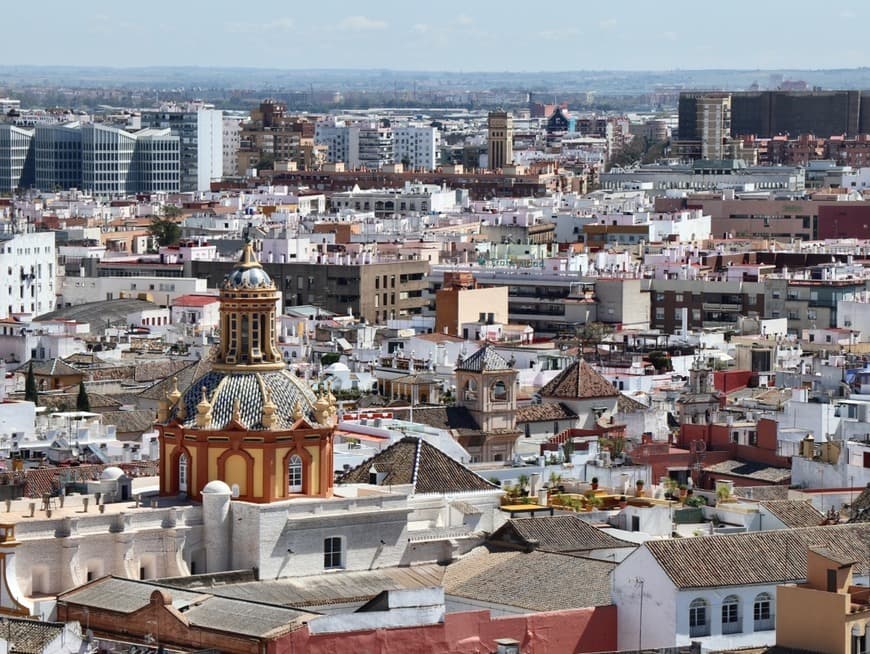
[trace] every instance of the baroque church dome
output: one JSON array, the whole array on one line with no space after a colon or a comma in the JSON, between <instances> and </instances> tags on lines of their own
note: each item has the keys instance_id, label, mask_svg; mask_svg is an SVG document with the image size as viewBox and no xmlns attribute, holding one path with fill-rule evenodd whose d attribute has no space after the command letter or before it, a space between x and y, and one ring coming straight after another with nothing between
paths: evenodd
<instances>
[{"instance_id":1,"label":"baroque church dome","mask_svg":"<svg viewBox=\"0 0 870 654\"><path fill-rule=\"evenodd\" d=\"M221 339L219 351L211 370L191 384L183 395L175 390L169 417L189 429L222 430L234 425L249 430L289 430L297 420L304 419L311 424L320 423L317 404L318 399L306 382L287 370L276 341L275 321L280 296L273 281L256 258L252 245L249 241L244 247L240 259L221 284Z\"/></svg>"}]
</instances>

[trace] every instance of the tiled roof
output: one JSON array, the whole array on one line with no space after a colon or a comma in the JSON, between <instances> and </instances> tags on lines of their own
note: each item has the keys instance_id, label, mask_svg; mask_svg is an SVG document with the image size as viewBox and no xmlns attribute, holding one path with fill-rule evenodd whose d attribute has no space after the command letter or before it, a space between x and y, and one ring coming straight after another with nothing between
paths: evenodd
<instances>
[{"instance_id":1,"label":"tiled roof","mask_svg":"<svg viewBox=\"0 0 870 654\"><path fill-rule=\"evenodd\" d=\"M220 301L219 296L207 295L190 294L177 297L172 303L173 306L180 307L203 307Z\"/></svg>"},{"instance_id":2,"label":"tiled roof","mask_svg":"<svg viewBox=\"0 0 870 654\"><path fill-rule=\"evenodd\" d=\"M481 546L447 567L443 584L446 595L517 607L531 611L550 611L612 605L610 576L615 564L600 561L545 552L495 551Z\"/></svg>"},{"instance_id":3,"label":"tiled roof","mask_svg":"<svg viewBox=\"0 0 870 654\"><path fill-rule=\"evenodd\" d=\"M866 546L870 539L870 524L860 523L747 533L743 534L646 541L644 545L671 580L679 588L698 588L748 585L766 583L779 583L806 578L806 550L810 547L826 547L839 556L860 558L855 570L856 574L866 574L870 567L870 553Z\"/></svg>"},{"instance_id":4,"label":"tiled roof","mask_svg":"<svg viewBox=\"0 0 870 654\"><path fill-rule=\"evenodd\" d=\"M637 545L616 538L572 514L514 519L509 520L490 536L490 542L529 547L543 551L563 553L576 552L586 552L591 550L630 547Z\"/></svg>"},{"instance_id":5,"label":"tiled roof","mask_svg":"<svg viewBox=\"0 0 870 654\"><path fill-rule=\"evenodd\" d=\"M6 624L0 637L8 642L8 649L9 653L32 654L40 654L60 635L64 632L65 627L64 623L48 622L25 618L17 618L6 616Z\"/></svg>"},{"instance_id":6,"label":"tiled roof","mask_svg":"<svg viewBox=\"0 0 870 654\"><path fill-rule=\"evenodd\" d=\"M78 395L78 385L69 388L69 391L61 393L40 394L39 400L40 405L51 409L64 410L72 410L75 408ZM120 408L121 404L115 397L92 392L88 392L88 398L92 412L103 412L104 409L109 410Z\"/></svg>"},{"instance_id":7,"label":"tiled roof","mask_svg":"<svg viewBox=\"0 0 870 654\"><path fill-rule=\"evenodd\" d=\"M369 570L333 572L326 574L238 583L222 583L201 590L211 594L239 600L249 600L268 604L297 607L314 607L353 602L365 602L386 590L410 589L441 586L446 567L436 564Z\"/></svg>"},{"instance_id":8,"label":"tiled roof","mask_svg":"<svg viewBox=\"0 0 870 654\"><path fill-rule=\"evenodd\" d=\"M408 436L403 438L364 462L341 477L340 482L347 483L369 483L369 471L372 466L380 473L386 473L382 485L412 485L414 493L451 493L486 490L497 490L496 486L422 439Z\"/></svg>"},{"instance_id":9,"label":"tiled roof","mask_svg":"<svg viewBox=\"0 0 870 654\"><path fill-rule=\"evenodd\" d=\"M130 614L148 605L153 591L160 590L170 596L173 607L184 612L185 618L191 626L261 638L294 629L303 621L313 617L311 613L279 606L270 606L262 603L178 589L159 584L114 577L107 577L59 596L59 601L95 609L112 611L124 614Z\"/></svg>"},{"instance_id":10,"label":"tiled roof","mask_svg":"<svg viewBox=\"0 0 870 654\"><path fill-rule=\"evenodd\" d=\"M468 409L460 406L446 406L442 407L428 407L414 408L413 413L407 409L398 409L394 411L395 418L414 422L445 430L478 430L479 426Z\"/></svg>"},{"instance_id":11,"label":"tiled roof","mask_svg":"<svg viewBox=\"0 0 870 654\"><path fill-rule=\"evenodd\" d=\"M84 372L66 363L60 358L53 358L45 361L33 361L25 363L19 370L26 373L32 362L33 372L35 375L46 376L85 376Z\"/></svg>"},{"instance_id":12,"label":"tiled roof","mask_svg":"<svg viewBox=\"0 0 870 654\"><path fill-rule=\"evenodd\" d=\"M849 523L855 523L859 522L870 523L870 483L868 486L851 504Z\"/></svg>"},{"instance_id":13,"label":"tiled roof","mask_svg":"<svg viewBox=\"0 0 870 654\"><path fill-rule=\"evenodd\" d=\"M765 485L761 486L736 486L733 491L736 496L758 501L767 500L788 500L791 492L788 487L776 485Z\"/></svg>"},{"instance_id":14,"label":"tiled roof","mask_svg":"<svg viewBox=\"0 0 870 654\"><path fill-rule=\"evenodd\" d=\"M704 466L704 471L710 474L722 474L740 477L773 483L780 483L788 481L791 476L791 470L788 468L782 468L766 465L761 463L745 462L734 460L726 460L726 461L706 466Z\"/></svg>"},{"instance_id":15,"label":"tiled roof","mask_svg":"<svg viewBox=\"0 0 870 654\"><path fill-rule=\"evenodd\" d=\"M777 501L763 501L759 504L788 528L809 527L822 525L826 517L814 507L810 500L779 500Z\"/></svg>"},{"instance_id":16,"label":"tiled roof","mask_svg":"<svg viewBox=\"0 0 870 654\"><path fill-rule=\"evenodd\" d=\"M224 429L231 421L236 402L238 402L240 423L250 430L264 430L262 421L263 409L267 396L276 407L274 430L289 429L295 422L293 415L297 402L303 414L311 420L312 407L317 400L307 383L283 368L277 371L266 371L259 373L226 373L211 371L191 384L180 400L184 405L186 413L183 422L187 428L196 427L197 406L203 398L204 388L211 406L211 420L204 428L210 430ZM179 417L178 409L173 409L170 417Z\"/></svg>"},{"instance_id":17,"label":"tiled roof","mask_svg":"<svg viewBox=\"0 0 870 654\"><path fill-rule=\"evenodd\" d=\"M155 412L147 410L115 411L106 411L102 412L104 425L115 425L117 435L128 434L134 434L139 435L153 428L155 419Z\"/></svg>"},{"instance_id":18,"label":"tiled roof","mask_svg":"<svg viewBox=\"0 0 870 654\"><path fill-rule=\"evenodd\" d=\"M649 410L650 407L620 392L617 404L617 411L621 413L629 413L645 411Z\"/></svg>"},{"instance_id":19,"label":"tiled roof","mask_svg":"<svg viewBox=\"0 0 870 654\"><path fill-rule=\"evenodd\" d=\"M171 392L175 383L172 377L177 377L179 390L183 393L187 390L194 381L202 376L211 369L212 362L210 358L203 358L189 363L185 368L178 370L172 375L166 377L143 391L140 395L143 399L154 400L160 400L164 399L167 393Z\"/></svg>"},{"instance_id":20,"label":"tiled roof","mask_svg":"<svg viewBox=\"0 0 870 654\"><path fill-rule=\"evenodd\" d=\"M516 417L516 423L536 422L568 419L577 417L575 413L568 407L562 403L558 402L548 402L535 405L535 404L517 408Z\"/></svg>"},{"instance_id":21,"label":"tiled roof","mask_svg":"<svg viewBox=\"0 0 870 654\"><path fill-rule=\"evenodd\" d=\"M498 353L492 345L487 345L476 352L461 362L456 368L456 370L479 372L506 370L512 370L512 366Z\"/></svg>"},{"instance_id":22,"label":"tiled roof","mask_svg":"<svg viewBox=\"0 0 870 654\"><path fill-rule=\"evenodd\" d=\"M541 396L547 398L576 399L588 399L608 397L618 397L620 394L610 382L584 360L580 359L567 368L544 386L540 392Z\"/></svg>"}]
</instances>

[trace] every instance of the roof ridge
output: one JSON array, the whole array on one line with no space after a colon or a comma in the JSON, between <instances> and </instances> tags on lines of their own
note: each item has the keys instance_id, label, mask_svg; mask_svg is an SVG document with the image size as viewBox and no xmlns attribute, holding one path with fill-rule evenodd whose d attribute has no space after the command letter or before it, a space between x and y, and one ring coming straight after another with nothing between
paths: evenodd
<instances>
[{"instance_id":1,"label":"roof ridge","mask_svg":"<svg viewBox=\"0 0 870 654\"><path fill-rule=\"evenodd\" d=\"M422 437L415 437L417 441L415 448L414 460L414 464L411 482L412 489L416 492L416 488L417 484L420 461L421 447Z\"/></svg>"}]
</instances>

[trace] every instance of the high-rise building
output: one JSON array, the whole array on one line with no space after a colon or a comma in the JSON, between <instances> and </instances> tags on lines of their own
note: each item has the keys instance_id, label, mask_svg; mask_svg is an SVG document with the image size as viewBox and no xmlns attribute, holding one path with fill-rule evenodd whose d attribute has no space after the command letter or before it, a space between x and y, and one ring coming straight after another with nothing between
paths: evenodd
<instances>
[{"instance_id":1,"label":"high-rise building","mask_svg":"<svg viewBox=\"0 0 870 654\"><path fill-rule=\"evenodd\" d=\"M195 102L184 105L166 105L157 110L144 110L141 115L142 128L169 128L173 135L180 137L181 143L181 167L180 190L184 192L209 190L212 181L219 181L223 176L223 112L201 102Z\"/></svg>"},{"instance_id":2,"label":"high-rise building","mask_svg":"<svg viewBox=\"0 0 870 654\"><path fill-rule=\"evenodd\" d=\"M409 125L393 127L393 153L395 162L404 164L411 169L434 170L438 165L440 142L441 144L440 132L436 127L428 126L418 126Z\"/></svg>"},{"instance_id":3,"label":"high-rise building","mask_svg":"<svg viewBox=\"0 0 870 654\"><path fill-rule=\"evenodd\" d=\"M133 184L136 192L165 192L174 193L180 191L180 140L178 136L172 135L170 129L146 129L136 132L136 144L134 156L134 167Z\"/></svg>"},{"instance_id":4,"label":"high-rise building","mask_svg":"<svg viewBox=\"0 0 870 654\"><path fill-rule=\"evenodd\" d=\"M365 124L359 126L358 149L359 166L369 169L378 170L384 165L393 163L394 159L393 146L394 139L392 130L388 124L374 122Z\"/></svg>"},{"instance_id":5,"label":"high-rise building","mask_svg":"<svg viewBox=\"0 0 870 654\"><path fill-rule=\"evenodd\" d=\"M10 193L16 189L30 186L33 181L33 152L32 148L33 130L12 125L0 123L0 193Z\"/></svg>"},{"instance_id":6,"label":"high-rise building","mask_svg":"<svg viewBox=\"0 0 870 654\"><path fill-rule=\"evenodd\" d=\"M238 115L230 115L224 114L223 119L223 134L222 138L223 160L223 174L226 176L234 176L239 174L239 153L241 146L242 120Z\"/></svg>"},{"instance_id":7,"label":"high-rise building","mask_svg":"<svg viewBox=\"0 0 870 654\"><path fill-rule=\"evenodd\" d=\"M80 123L74 122L61 125L38 125L35 129L34 147L35 169L35 184L38 189L48 191L58 188L66 189L83 187L82 170L82 131Z\"/></svg>"},{"instance_id":8,"label":"high-rise building","mask_svg":"<svg viewBox=\"0 0 870 654\"><path fill-rule=\"evenodd\" d=\"M721 94L710 94L698 99L697 106L697 128L701 149L701 159L710 160L717 160L726 158L726 145L731 136L731 94L723 93Z\"/></svg>"},{"instance_id":9,"label":"high-rise building","mask_svg":"<svg viewBox=\"0 0 870 654\"><path fill-rule=\"evenodd\" d=\"M513 162L513 118L509 113L502 111L489 112L487 120L488 144L488 168L492 170L500 169Z\"/></svg>"}]
</instances>

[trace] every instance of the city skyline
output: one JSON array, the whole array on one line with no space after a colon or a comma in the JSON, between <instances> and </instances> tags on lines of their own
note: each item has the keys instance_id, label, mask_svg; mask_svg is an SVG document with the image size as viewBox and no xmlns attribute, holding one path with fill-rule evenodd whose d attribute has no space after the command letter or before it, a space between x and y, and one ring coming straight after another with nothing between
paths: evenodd
<instances>
[{"instance_id":1,"label":"city skyline","mask_svg":"<svg viewBox=\"0 0 870 654\"><path fill-rule=\"evenodd\" d=\"M733 2L728 7L730 16L751 18L729 27L728 16L700 16L696 4L681 0L652 4L629 3L616 12L611 5L562 5L545 14L518 3L467 3L445 0L437 13L410 3L398 6L379 0L362 5L343 2L288 7L273 0L258 4L259 11L240 12L238 6L223 0L209 3L207 13L201 5L154 0L145 15L141 5L127 5L99 0L76 12L46 10L33 22L30 7L15 5L3 8L6 21L19 27L9 32L0 47L0 59L7 65L58 65L131 67L148 66L226 66L292 69L375 69L445 71L499 71L765 69L856 68L870 63L870 51L861 37L863 6L854 0L839 3L828 18L837 28L837 39L820 48L785 48L783 38L793 43L811 43L818 38L818 23L806 19L816 8L804 0L788 4L787 11L778 3Z\"/></svg>"}]
</instances>

